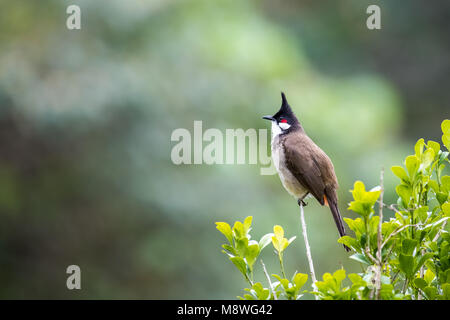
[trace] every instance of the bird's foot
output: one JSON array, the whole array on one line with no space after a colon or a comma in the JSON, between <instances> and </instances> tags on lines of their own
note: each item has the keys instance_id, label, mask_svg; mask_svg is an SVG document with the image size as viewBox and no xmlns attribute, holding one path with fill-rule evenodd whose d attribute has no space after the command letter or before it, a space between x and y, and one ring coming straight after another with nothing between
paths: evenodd
<instances>
[{"instance_id":1,"label":"bird's foot","mask_svg":"<svg viewBox=\"0 0 450 320\"><path fill-rule=\"evenodd\" d=\"M305 207L309 204L301 199L298 199L298 205L301 206Z\"/></svg>"}]
</instances>

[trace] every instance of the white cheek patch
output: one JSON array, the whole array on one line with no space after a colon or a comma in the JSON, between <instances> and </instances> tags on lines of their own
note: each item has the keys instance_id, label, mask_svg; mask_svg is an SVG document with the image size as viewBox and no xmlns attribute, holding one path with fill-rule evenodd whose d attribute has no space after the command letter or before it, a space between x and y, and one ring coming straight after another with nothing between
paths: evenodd
<instances>
[{"instance_id":1,"label":"white cheek patch","mask_svg":"<svg viewBox=\"0 0 450 320\"><path fill-rule=\"evenodd\" d=\"M272 133L272 139L278 135L282 133L282 131L279 126L278 126L276 121L272 121L271 131Z\"/></svg>"},{"instance_id":2,"label":"white cheek patch","mask_svg":"<svg viewBox=\"0 0 450 320\"><path fill-rule=\"evenodd\" d=\"M290 125L287 123L281 123L283 122L279 123L279 127L284 130L285 130L289 129L291 125Z\"/></svg>"}]
</instances>

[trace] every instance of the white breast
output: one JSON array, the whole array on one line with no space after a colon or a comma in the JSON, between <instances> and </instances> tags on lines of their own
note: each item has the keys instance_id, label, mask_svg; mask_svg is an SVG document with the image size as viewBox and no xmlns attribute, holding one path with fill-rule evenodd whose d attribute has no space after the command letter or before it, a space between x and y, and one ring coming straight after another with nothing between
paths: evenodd
<instances>
[{"instance_id":1,"label":"white breast","mask_svg":"<svg viewBox=\"0 0 450 320\"><path fill-rule=\"evenodd\" d=\"M272 160L277 171L279 175L281 181L285 189L293 196L297 199L303 199L308 192L298 181L292 174L289 170L285 165L285 159L284 150L283 146L281 146L279 134L282 132L275 123L275 126L279 130L278 134L276 130L274 135L274 124L272 127Z\"/></svg>"}]
</instances>

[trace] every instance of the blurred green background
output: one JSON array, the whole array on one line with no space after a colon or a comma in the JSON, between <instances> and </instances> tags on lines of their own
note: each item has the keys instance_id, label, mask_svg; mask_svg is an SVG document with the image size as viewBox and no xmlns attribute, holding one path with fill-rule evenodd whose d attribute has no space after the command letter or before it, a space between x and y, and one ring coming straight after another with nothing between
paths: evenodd
<instances>
[{"instance_id":1,"label":"blurred green background","mask_svg":"<svg viewBox=\"0 0 450 320\"><path fill-rule=\"evenodd\" d=\"M396 202L393 186L398 182L388 168L402 161L419 137L440 141L440 122L450 116L450 1L413 2L349 0L339 1L128 0L0 1L0 298L130 299L234 299L247 284L220 250L225 239L215 228L214 221L232 222L253 215L253 236L258 239L276 224L283 225L287 237L298 236L286 253L286 272L308 272L296 201L284 191L277 175L260 176L260 165L173 165L170 159L172 130L180 127L192 131L194 120L203 120L203 128L242 128L269 129L260 116L275 113L280 105L280 91L284 91L308 134L326 151L334 163L340 186L340 205L343 216L356 217L346 210L354 180L362 180L369 188L378 185L381 167L385 167L386 202ZM336 241L339 236L330 213L311 199L305 213L317 275L337 270L343 264L350 273L361 270ZM70 291L66 288L66 268L73 263L82 267L82 289ZM366 28L366 9L371 3L381 6L382 30L371 31ZM66 7L72 3L81 6L82 30L66 29ZM261 256L270 270L278 271L278 262L269 248Z\"/></svg>"}]
</instances>

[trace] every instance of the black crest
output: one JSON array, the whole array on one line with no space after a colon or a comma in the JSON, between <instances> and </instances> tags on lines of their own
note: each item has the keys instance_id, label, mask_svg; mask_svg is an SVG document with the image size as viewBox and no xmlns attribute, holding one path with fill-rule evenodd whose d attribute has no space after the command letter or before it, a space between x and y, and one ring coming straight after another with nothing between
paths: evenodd
<instances>
[{"instance_id":1,"label":"black crest","mask_svg":"<svg viewBox=\"0 0 450 320\"><path fill-rule=\"evenodd\" d=\"M281 91L282 103L280 110L272 117L278 120L279 122L280 118L284 118L288 120L291 125L300 125L298 120L291 108L283 91L282 93Z\"/></svg>"}]
</instances>

